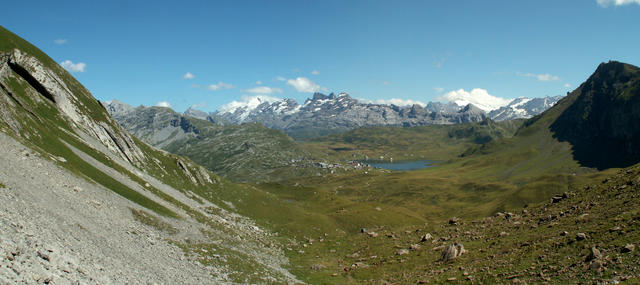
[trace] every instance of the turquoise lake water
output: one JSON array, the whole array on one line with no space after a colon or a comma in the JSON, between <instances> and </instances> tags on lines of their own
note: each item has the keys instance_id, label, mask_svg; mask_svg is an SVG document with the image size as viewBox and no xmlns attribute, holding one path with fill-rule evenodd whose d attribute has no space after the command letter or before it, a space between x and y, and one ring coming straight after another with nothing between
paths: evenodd
<instances>
[{"instance_id":1,"label":"turquoise lake water","mask_svg":"<svg viewBox=\"0 0 640 285\"><path fill-rule=\"evenodd\" d=\"M405 171L416 170L426 168L433 166L434 161L426 160L419 160L417 161L406 161L390 163L366 162L373 167L380 168L397 171Z\"/></svg>"}]
</instances>

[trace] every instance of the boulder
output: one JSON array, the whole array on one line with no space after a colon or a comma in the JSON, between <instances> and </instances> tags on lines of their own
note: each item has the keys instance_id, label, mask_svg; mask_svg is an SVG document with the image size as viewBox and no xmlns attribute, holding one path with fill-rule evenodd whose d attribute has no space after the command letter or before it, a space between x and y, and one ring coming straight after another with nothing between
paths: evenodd
<instances>
[{"instance_id":1,"label":"boulder","mask_svg":"<svg viewBox=\"0 0 640 285\"><path fill-rule=\"evenodd\" d=\"M621 248L621 252L624 253L626 253L633 252L635 248L635 245L633 244L629 244L625 245L625 246Z\"/></svg>"},{"instance_id":2,"label":"boulder","mask_svg":"<svg viewBox=\"0 0 640 285\"><path fill-rule=\"evenodd\" d=\"M426 233L426 234L422 236L421 241L421 242L425 242L432 239L432 237L430 233Z\"/></svg>"},{"instance_id":3,"label":"boulder","mask_svg":"<svg viewBox=\"0 0 640 285\"><path fill-rule=\"evenodd\" d=\"M464 246L460 243L453 243L455 244L451 244L444 249L441 256L440 260L443 261L447 261L452 260L463 254L467 252L464 248Z\"/></svg>"}]
</instances>

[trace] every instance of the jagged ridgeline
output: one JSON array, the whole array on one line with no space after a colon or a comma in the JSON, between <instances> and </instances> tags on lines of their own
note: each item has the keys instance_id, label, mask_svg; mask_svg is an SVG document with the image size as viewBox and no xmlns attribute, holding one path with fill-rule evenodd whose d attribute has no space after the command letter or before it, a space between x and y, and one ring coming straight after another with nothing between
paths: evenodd
<instances>
[{"instance_id":1,"label":"jagged ridgeline","mask_svg":"<svg viewBox=\"0 0 640 285\"><path fill-rule=\"evenodd\" d=\"M58 246L63 250L50 252L54 257L45 261L62 272L55 260L65 252L75 257L88 274L80 276L80 280L102 280L107 283L145 283L153 281L175 283L207 283L230 282L251 283L296 282L296 278L284 268L288 262L276 237L242 214L264 208L284 208L277 200L259 191L228 182L186 158L155 149L127 133L89 92L65 70L40 50L4 28L0 27L0 133L3 140L12 140L11 145L22 145L26 156L41 160L31 175L35 179L48 176L51 172L65 173L64 179L26 192L41 191L44 197L52 197L48 202L38 198L22 201L28 205L27 209L40 209L53 217L65 217L62 223L37 224L38 220L31 216L18 224L35 224L39 234L16 235L15 243L34 242L41 243L45 236L67 236L61 230L65 225L77 223L69 234L79 234L117 246L99 255L91 255L100 251L101 241L74 247L68 244ZM79 193L97 191L118 193L110 196L108 208L91 196L85 201L80 193L71 197L78 200L77 207L61 208L66 202L54 191L65 191L70 187ZM136 220L144 226L153 242L141 247L135 237L141 230L136 226ZM94 219L98 226L79 220L88 213L114 218L113 222ZM4 177L1 186L19 189L22 184L13 177ZM182 260L179 253L168 260L162 259L176 250L175 246L182 248L192 261ZM89 182L86 190L65 184L78 179ZM158 265L172 263L173 270L192 269L176 275ZM17 273L2 277L8 282L28 277ZM148 257L137 264L134 248ZM22 163L13 162L2 167L23 167ZM167 252L157 255L153 252L154 245ZM123 217L120 209L124 209L126 219L122 222L114 217ZM115 263L127 268L114 268L108 266ZM96 266L105 266L104 270L91 270ZM32 260L46 256L39 252ZM57 238L47 242L62 244ZM194 269L204 275L191 275ZM70 283L75 280L55 277ZM92 257L97 258L88 263L84 260ZM259 205L254 200L263 201Z\"/></svg>"}]
</instances>

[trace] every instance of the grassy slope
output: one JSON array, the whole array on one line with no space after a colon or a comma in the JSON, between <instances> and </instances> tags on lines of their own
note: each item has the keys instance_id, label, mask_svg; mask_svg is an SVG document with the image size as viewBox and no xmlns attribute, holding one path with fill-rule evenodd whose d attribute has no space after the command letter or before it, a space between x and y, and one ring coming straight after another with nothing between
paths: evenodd
<instances>
[{"instance_id":1,"label":"grassy slope","mask_svg":"<svg viewBox=\"0 0 640 285\"><path fill-rule=\"evenodd\" d=\"M415 145L424 144L415 149L447 161L436 167L410 172L392 172L381 170L367 170L337 175L328 175L291 181L289 186L262 186L262 188L305 208L330 218L337 226L336 232L342 233L329 243L318 243L312 247L317 250L302 249L304 253L291 255L293 259L310 267L313 263L333 264L332 258L341 259L354 251L365 249L375 255L378 250L392 255L395 249L391 246L383 248L384 243L371 242L357 233L362 227L394 232L420 225L426 225L425 230L452 217L460 217L467 220L488 216L500 211L512 211L546 200L554 194L574 189L598 179L599 175L595 170L583 168L573 159L570 144L558 142L549 130L549 125L572 103L573 97L568 97L546 113L526 122L513 137L494 140L484 145L474 145L468 140L453 140L446 129L451 127L428 127L412 129L375 128L355 131L348 135L334 136L308 145L316 148L317 152L325 148L362 148L376 155L393 154L397 160L402 151ZM344 282L354 278L358 280L402 275L403 265L388 267L384 270L377 269L361 276L357 274L339 275L348 279L330 277L327 270L314 271L307 268L300 269L314 282ZM344 159L345 153L329 152L329 157ZM444 139L453 144L439 149L436 144ZM388 149L379 150L375 147L382 141ZM407 138L417 138L407 144ZM471 150L463 151L466 146L471 146ZM354 155L348 151L346 157ZM463 157L456 156L464 151ZM425 150L426 144L432 147Z\"/></svg>"},{"instance_id":2,"label":"grassy slope","mask_svg":"<svg viewBox=\"0 0 640 285\"><path fill-rule=\"evenodd\" d=\"M369 127L352 130L345 133L327 136L314 139L309 142L302 143L301 146L319 158L331 160L364 160L369 159L374 160L378 159L387 160L392 157L395 161L428 159L433 160L446 160L456 156L466 149L479 143L483 143L496 138L511 137L523 120L513 120L515 121L475 123L454 125L434 125L408 128L400 127Z\"/></svg>"}]
</instances>

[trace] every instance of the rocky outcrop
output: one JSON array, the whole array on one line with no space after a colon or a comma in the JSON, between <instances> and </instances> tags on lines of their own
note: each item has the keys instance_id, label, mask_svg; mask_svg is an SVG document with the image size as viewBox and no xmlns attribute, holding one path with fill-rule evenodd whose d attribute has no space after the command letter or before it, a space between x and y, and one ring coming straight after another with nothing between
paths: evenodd
<instances>
[{"instance_id":1,"label":"rocky outcrop","mask_svg":"<svg viewBox=\"0 0 640 285\"><path fill-rule=\"evenodd\" d=\"M11 96L17 92L25 92L30 99L38 102L47 101L58 109L63 119L69 121L71 125L99 140L113 152L132 163L139 166L146 160L143 153L128 134L121 129L107 114L100 106L87 90L79 86L68 86L76 82L69 82L58 75L65 72L59 66L47 67L39 60L15 48L12 53L0 54L0 87L6 95L12 98L14 102L24 108L28 108L26 104L21 103L17 96ZM14 131L19 131L20 122L11 119L11 110L0 110L10 126L14 126ZM100 117L89 116L87 110L97 110L102 113ZM40 115L32 110L30 112L36 119ZM72 88L77 90L73 93ZM12 82L17 82L17 86Z\"/></svg>"}]
</instances>

